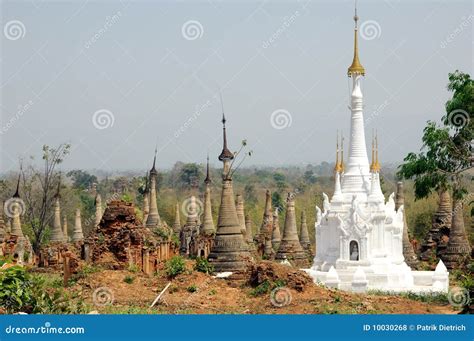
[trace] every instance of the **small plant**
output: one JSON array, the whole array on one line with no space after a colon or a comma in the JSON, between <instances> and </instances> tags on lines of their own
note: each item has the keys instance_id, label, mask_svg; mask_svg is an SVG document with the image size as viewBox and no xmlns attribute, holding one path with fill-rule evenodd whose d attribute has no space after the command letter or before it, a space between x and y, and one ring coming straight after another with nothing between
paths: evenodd
<instances>
[{"instance_id":1,"label":"small plant","mask_svg":"<svg viewBox=\"0 0 474 341\"><path fill-rule=\"evenodd\" d=\"M130 264L128 268L128 271L134 273L136 273L140 271L140 269L138 265L136 264Z\"/></svg>"},{"instance_id":2,"label":"small plant","mask_svg":"<svg viewBox=\"0 0 474 341\"><path fill-rule=\"evenodd\" d=\"M197 292L198 289L196 285L194 284L192 285L188 287L187 286L187 291L191 293Z\"/></svg>"},{"instance_id":3,"label":"small plant","mask_svg":"<svg viewBox=\"0 0 474 341\"><path fill-rule=\"evenodd\" d=\"M218 292L214 289L213 289L211 290L210 290L208 294L210 295L214 295Z\"/></svg>"},{"instance_id":4,"label":"small plant","mask_svg":"<svg viewBox=\"0 0 474 341\"><path fill-rule=\"evenodd\" d=\"M206 258L197 257L196 260L196 262L194 268L197 271L202 272L208 274L210 274L214 272L214 266L211 264L209 262Z\"/></svg>"},{"instance_id":5,"label":"small plant","mask_svg":"<svg viewBox=\"0 0 474 341\"><path fill-rule=\"evenodd\" d=\"M271 289L271 283L267 280L266 280L260 284L252 290L250 294L255 297L258 296L260 296L269 293Z\"/></svg>"},{"instance_id":6,"label":"small plant","mask_svg":"<svg viewBox=\"0 0 474 341\"><path fill-rule=\"evenodd\" d=\"M125 277L123 281L128 284L132 284L134 282L135 278L135 277L129 275L125 276Z\"/></svg>"},{"instance_id":7,"label":"small plant","mask_svg":"<svg viewBox=\"0 0 474 341\"><path fill-rule=\"evenodd\" d=\"M186 268L184 259L180 256L174 256L166 262L165 266L165 270L168 277L173 278L182 273L185 272Z\"/></svg>"}]
</instances>

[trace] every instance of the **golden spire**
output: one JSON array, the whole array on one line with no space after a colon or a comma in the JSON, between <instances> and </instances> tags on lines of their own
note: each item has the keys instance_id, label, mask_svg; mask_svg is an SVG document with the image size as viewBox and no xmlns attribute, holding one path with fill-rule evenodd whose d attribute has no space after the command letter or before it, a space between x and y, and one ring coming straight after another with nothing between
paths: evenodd
<instances>
[{"instance_id":1,"label":"golden spire","mask_svg":"<svg viewBox=\"0 0 474 341\"><path fill-rule=\"evenodd\" d=\"M351 65L348 69L348 76L351 77L359 75L365 75L365 70L363 66L361 64L359 60L358 51L358 22L359 18L357 15L357 5L356 3L355 9L354 22L355 20L354 39L354 54L353 61Z\"/></svg>"},{"instance_id":2,"label":"golden spire","mask_svg":"<svg viewBox=\"0 0 474 341\"><path fill-rule=\"evenodd\" d=\"M375 169L378 173L379 172L381 168L381 166L379 162L378 155L378 135L376 130L375 137L375 165L374 163Z\"/></svg>"},{"instance_id":3,"label":"golden spire","mask_svg":"<svg viewBox=\"0 0 474 341\"><path fill-rule=\"evenodd\" d=\"M342 170L341 164L339 160L339 151L340 153L339 146L339 133L337 130L336 149L336 160L334 170L335 173L340 173Z\"/></svg>"},{"instance_id":4,"label":"golden spire","mask_svg":"<svg viewBox=\"0 0 474 341\"><path fill-rule=\"evenodd\" d=\"M372 133L372 148L371 159L370 170L371 172L375 172L376 171L375 160L375 149L374 134L374 130Z\"/></svg>"}]
</instances>

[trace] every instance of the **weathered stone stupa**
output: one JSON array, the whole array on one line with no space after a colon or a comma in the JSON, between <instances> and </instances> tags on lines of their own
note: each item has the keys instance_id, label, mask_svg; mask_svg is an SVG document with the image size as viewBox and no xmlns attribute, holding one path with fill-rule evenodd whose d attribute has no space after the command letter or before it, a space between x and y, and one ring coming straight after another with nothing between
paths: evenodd
<instances>
[{"instance_id":1,"label":"weathered stone stupa","mask_svg":"<svg viewBox=\"0 0 474 341\"><path fill-rule=\"evenodd\" d=\"M81 216L81 212L79 208L77 208L75 214L75 222L72 236L71 238L73 242L82 242L84 238L82 227Z\"/></svg>"},{"instance_id":2,"label":"weathered stone stupa","mask_svg":"<svg viewBox=\"0 0 474 341\"><path fill-rule=\"evenodd\" d=\"M150 175L150 205L149 212L145 226L150 229L160 228L161 223L161 219L158 211L157 200L156 186L157 182L157 176L158 174L156 168L156 156L157 150L155 150L155 154L152 168L149 173Z\"/></svg>"},{"instance_id":3,"label":"weathered stone stupa","mask_svg":"<svg viewBox=\"0 0 474 341\"><path fill-rule=\"evenodd\" d=\"M273 219L272 238L272 246L274 250L278 250L279 246L281 242L281 234L280 229L278 212L278 208L275 208L275 210L273 214Z\"/></svg>"},{"instance_id":4,"label":"weathered stone stupa","mask_svg":"<svg viewBox=\"0 0 474 341\"><path fill-rule=\"evenodd\" d=\"M60 183L58 183L58 186L57 191L54 198L55 202L54 207L54 214L53 227L51 233L50 241L53 242L65 242L65 238L63 232L61 224L61 219L60 198Z\"/></svg>"},{"instance_id":5,"label":"weathered stone stupa","mask_svg":"<svg viewBox=\"0 0 474 341\"><path fill-rule=\"evenodd\" d=\"M19 174L16 189L16 191L12 197L13 200L10 201L12 217L11 222L10 234L18 236L18 239L23 239L24 237L21 224L21 219L20 217L22 213L21 201L19 193L20 177Z\"/></svg>"},{"instance_id":6,"label":"weathered stone stupa","mask_svg":"<svg viewBox=\"0 0 474 341\"><path fill-rule=\"evenodd\" d=\"M149 199L150 195L149 186L149 178L148 173L147 171L145 178L145 188L143 194L143 224L145 225L147 221L149 213L150 206L149 205Z\"/></svg>"},{"instance_id":7,"label":"weathered stone stupa","mask_svg":"<svg viewBox=\"0 0 474 341\"><path fill-rule=\"evenodd\" d=\"M203 214L203 222L200 233L204 235L208 236L216 234L215 228L212 215L211 196L211 188L210 190L211 183L209 167L209 157L207 157L206 177L204 181L205 185L204 203Z\"/></svg>"},{"instance_id":8,"label":"weathered stone stupa","mask_svg":"<svg viewBox=\"0 0 474 341\"><path fill-rule=\"evenodd\" d=\"M223 172L222 176L223 180L221 199L218 218L217 229L211 252L208 257L209 261L213 264L216 272L227 272L240 273L246 270L247 265L246 262L251 259L247 244L245 243L235 206L231 172L231 166L230 162L234 159L234 154L227 148L226 127L225 125L226 121L224 114L222 121L223 125L223 149L218 159L223 162Z\"/></svg>"},{"instance_id":9,"label":"weathered stone stupa","mask_svg":"<svg viewBox=\"0 0 474 341\"><path fill-rule=\"evenodd\" d=\"M185 201L185 213L187 216L186 222L183 227L180 234L180 253L183 255L192 255L191 245L192 239L198 237L198 215L196 201L195 197L191 196L190 198Z\"/></svg>"},{"instance_id":10,"label":"weathered stone stupa","mask_svg":"<svg viewBox=\"0 0 474 341\"><path fill-rule=\"evenodd\" d=\"M415 269L418 264L418 260L413 248L413 246L410 242L408 232L408 226L406 216L404 213L403 220L404 225L403 230L403 237L402 241L403 245L403 254L406 262L411 268ZM404 207L405 202L404 197L403 182L397 182L397 190L395 200L395 210L399 210L398 209L403 206Z\"/></svg>"},{"instance_id":11,"label":"weathered stone stupa","mask_svg":"<svg viewBox=\"0 0 474 341\"><path fill-rule=\"evenodd\" d=\"M252 221L249 214L247 214L245 218L246 232L246 241L249 247L249 251L253 251L254 252L256 250L255 245L253 239L253 230Z\"/></svg>"},{"instance_id":12,"label":"weathered stone stupa","mask_svg":"<svg viewBox=\"0 0 474 341\"><path fill-rule=\"evenodd\" d=\"M286 203L286 213L284 230L282 239L278 250L274 259L281 261L288 260L292 265L303 266L307 266L308 264L307 255L300 243L298 236L296 222L294 197L289 192Z\"/></svg>"},{"instance_id":13,"label":"weathered stone stupa","mask_svg":"<svg viewBox=\"0 0 474 341\"><path fill-rule=\"evenodd\" d=\"M103 215L102 207L102 203L101 196L98 192L95 197L95 225L93 226L99 226L100 223Z\"/></svg>"},{"instance_id":14,"label":"weathered stone stupa","mask_svg":"<svg viewBox=\"0 0 474 341\"><path fill-rule=\"evenodd\" d=\"M62 228L64 239L66 242L69 241L68 231L68 227L67 218L64 214L63 219L63 223Z\"/></svg>"},{"instance_id":15,"label":"weathered stone stupa","mask_svg":"<svg viewBox=\"0 0 474 341\"><path fill-rule=\"evenodd\" d=\"M179 203L176 203L175 212L175 219L172 227L174 234L178 235L179 236L181 231L180 212L180 207Z\"/></svg>"},{"instance_id":16,"label":"weathered stone stupa","mask_svg":"<svg viewBox=\"0 0 474 341\"><path fill-rule=\"evenodd\" d=\"M432 226L424 240L421 246L421 259L425 261L429 261L442 255L447 246L453 217L452 200L448 189L439 191L439 201L438 208L433 217L432 222Z\"/></svg>"},{"instance_id":17,"label":"weathered stone stupa","mask_svg":"<svg viewBox=\"0 0 474 341\"><path fill-rule=\"evenodd\" d=\"M245 220L244 206L244 202L243 198L241 194L237 194L236 199L236 208L237 214L241 228L241 232L244 237L245 237L246 233Z\"/></svg>"},{"instance_id":18,"label":"weathered stone stupa","mask_svg":"<svg viewBox=\"0 0 474 341\"><path fill-rule=\"evenodd\" d=\"M307 224L305 211L301 211L301 222L300 235L299 237L301 246L302 246L305 251L310 251L311 244L310 241Z\"/></svg>"},{"instance_id":19,"label":"weathered stone stupa","mask_svg":"<svg viewBox=\"0 0 474 341\"><path fill-rule=\"evenodd\" d=\"M463 214L463 201L459 199L455 203L449 239L445 252L442 254L442 258L445 264L448 269L454 269L463 262L469 262L471 254L471 249L464 223Z\"/></svg>"}]
</instances>

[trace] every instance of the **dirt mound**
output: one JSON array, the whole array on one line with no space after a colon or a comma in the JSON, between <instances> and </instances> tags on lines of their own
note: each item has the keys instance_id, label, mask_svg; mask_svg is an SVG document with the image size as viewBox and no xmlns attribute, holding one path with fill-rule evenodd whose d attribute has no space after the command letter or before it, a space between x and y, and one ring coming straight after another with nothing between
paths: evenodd
<instances>
[{"instance_id":1,"label":"dirt mound","mask_svg":"<svg viewBox=\"0 0 474 341\"><path fill-rule=\"evenodd\" d=\"M266 281L272 283L281 283L288 287L296 290L302 292L307 286L312 284L312 279L304 272L286 265L268 261L262 261L253 265L250 270L250 276L249 283L253 286L258 286Z\"/></svg>"}]
</instances>

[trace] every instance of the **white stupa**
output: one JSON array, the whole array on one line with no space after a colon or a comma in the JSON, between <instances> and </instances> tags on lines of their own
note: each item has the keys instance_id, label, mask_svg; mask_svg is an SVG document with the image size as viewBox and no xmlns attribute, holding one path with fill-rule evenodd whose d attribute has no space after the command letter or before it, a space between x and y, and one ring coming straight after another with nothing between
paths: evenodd
<instances>
[{"instance_id":1,"label":"white stupa","mask_svg":"<svg viewBox=\"0 0 474 341\"><path fill-rule=\"evenodd\" d=\"M348 70L348 75L352 80L351 109L351 129L347 166L343 160L343 139L340 151L338 140L335 174L335 188L331 201L324 192L323 210L317 207L315 228L316 242L316 253L312 269L305 269L315 281L331 287L358 292L374 289L397 292L404 291L423 292L448 290L448 272L441 260L436 271L412 271L405 262L403 254L402 239L404 224L404 206L395 211L394 194L391 194L386 203L380 185L377 135L372 142L372 161L369 166L365 138L361 84L365 71L358 58L358 18L356 12L355 16L354 59Z\"/></svg>"}]
</instances>

